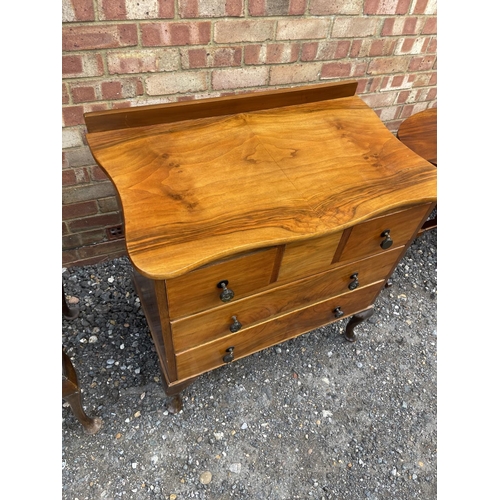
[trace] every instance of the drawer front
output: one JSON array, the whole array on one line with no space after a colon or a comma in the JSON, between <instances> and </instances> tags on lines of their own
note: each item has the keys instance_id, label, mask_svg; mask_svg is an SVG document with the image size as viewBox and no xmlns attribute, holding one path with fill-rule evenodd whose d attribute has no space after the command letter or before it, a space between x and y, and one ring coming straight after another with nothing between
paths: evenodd
<instances>
[{"instance_id":1,"label":"drawer front","mask_svg":"<svg viewBox=\"0 0 500 500\"><path fill-rule=\"evenodd\" d=\"M223 358L227 353L227 349L233 347L234 359L241 358L268 347L279 343L340 319L335 317L334 310L339 307L344 313L344 317L351 315L366 309L372 305L385 281L380 282L334 298L279 316L250 328L189 350L176 355L176 363L179 380L196 376L225 364Z\"/></svg>"},{"instance_id":2,"label":"drawer front","mask_svg":"<svg viewBox=\"0 0 500 500\"><path fill-rule=\"evenodd\" d=\"M385 216L379 217L359 224L353 227L345 246L338 260L343 261L352 260L382 252L386 252L390 249L400 246L404 246L421 225L424 217L431 205L426 204ZM389 237L393 242L389 247L387 238L382 234L389 230ZM388 249L383 248L388 245Z\"/></svg>"},{"instance_id":3,"label":"drawer front","mask_svg":"<svg viewBox=\"0 0 500 500\"><path fill-rule=\"evenodd\" d=\"M292 243L286 245L279 272L278 281L287 281L293 279L305 277L327 270L331 264L343 232L340 232L306 241Z\"/></svg>"},{"instance_id":4,"label":"drawer front","mask_svg":"<svg viewBox=\"0 0 500 500\"><path fill-rule=\"evenodd\" d=\"M386 279L400 255L404 247L400 247L380 255L345 265L334 270L326 272L263 292L217 308L171 322L171 328L174 348L177 353L208 342L229 334L236 321L241 324L240 332L243 332L257 323L267 320L276 315L282 314L331 297L349 292L378 281Z\"/></svg>"},{"instance_id":5,"label":"drawer front","mask_svg":"<svg viewBox=\"0 0 500 500\"><path fill-rule=\"evenodd\" d=\"M260 251L215 263L190 272L185 275L166 281L169 312L171 319L180 317L224 304L220 297L223 289L216 286L222 281L227 282L227 288L234 292L234 301L270 284L276 259L277 247Z\"/></svg>"}]
</instances>

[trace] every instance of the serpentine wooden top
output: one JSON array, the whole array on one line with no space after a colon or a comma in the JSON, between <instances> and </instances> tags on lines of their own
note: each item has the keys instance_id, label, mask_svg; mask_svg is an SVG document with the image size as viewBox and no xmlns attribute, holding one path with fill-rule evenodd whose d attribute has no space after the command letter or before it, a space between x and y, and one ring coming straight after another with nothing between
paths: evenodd
<instances>
[{"instance_id":1,"label":"serpentine wooden top","mask_svg":"<svg viewBox=\"0 0 500 500\"><path fill-rule=\"evenodd\" d=\"M354 94L355 85L333 84L297 89L244 95L233 98L211 99L87 114L88 142L96 161L107 173L117 189L123 210L127 251L134 266L143 274L154 279L172 278L208 262L243 251L315 237L340 230L391 209L436 200L436 168L404 145L387 130L374 111ZM245 98L254 99L257 94L262 101L245 112ZM200 118L196 118L196 105L201 106Z\"/></svg>"}]
</instances>

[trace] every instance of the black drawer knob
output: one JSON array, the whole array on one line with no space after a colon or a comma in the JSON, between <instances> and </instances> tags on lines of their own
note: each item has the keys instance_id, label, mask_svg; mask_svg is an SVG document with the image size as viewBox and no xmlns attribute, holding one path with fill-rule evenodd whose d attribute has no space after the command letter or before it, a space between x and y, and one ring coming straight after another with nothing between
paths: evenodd
<instances>
[{"instance_id":1,"label":"black drawer knob","mask_svg":"<svg viewBox=\"0 0 500 500\"><path fill-rule=\"evenodd\" d=\"M344 314L340 306L336 308L335 308L333 312L336 318L339 318L343 316Z\"/></svg>"},{"instance_id":2,"label":"black drawer knob","mask_svg":"<svg viewBox=\"0 0 500 500\"><path fill-rule=\"evenodd\" d=\"M385 238L380 244L381 248L385 250L391 247L393 243L393 241L390 236L390 230L388 229L384 231L383 231L381 235L381 237Z\"/></svg>"},{"instance_id":3,"label":"black drawer knob","mask_svg":"<svg viewBox=\"0 0 500 500\"><path fill-rule=\"evenodd\" d=\"M353 281L350 282L348 286L349 289L352 290L356 289L359 285L358 277L358 273L355 273L350 276L350 277Z\"/></svg>"},{"instance_id":4,"label":"black drawer knob","mask_svg":"<svg viewBox=\"0 0 500 500\"><path fill-rule=\"evenodd\" d=\"M232 333L236 333L238 331L242 328L242 324L238 321L236 316L232 316L233 323L231 324L229 328Z\"/></svg>"},{"instance_id":5,"label":"black drawer knob","mask_svg":"<svg viewBox=\"0 0 500 500\"><path fill-rule=\"evenodd\" d=\"M228 282L227 280L221 280L217 285L217 287L222 289L222 291L220 295L220 300L223 302L228 302L234 297L234 293L231 289L227 288Z\"/></svg>"},{"instance_id":6,"label":"black drawer knob","mask_svg":"<svg viewBox=\"0 0 500 500\"><path fill-rule=\"evenodd\" d=\"M223 361L226 363L230 363L234 358L234 346L232 347L228 347L230 348L226 349L227 354L225 356L224 354Z\"/></svg>"}]
</instances>

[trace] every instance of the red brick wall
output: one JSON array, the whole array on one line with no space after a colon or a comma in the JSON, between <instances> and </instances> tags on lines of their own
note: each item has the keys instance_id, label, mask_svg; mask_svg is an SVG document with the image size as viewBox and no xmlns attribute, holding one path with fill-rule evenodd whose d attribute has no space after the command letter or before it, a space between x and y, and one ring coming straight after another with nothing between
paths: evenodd
<instances>
[{"instance_id":1,"label":"red brick wall","mask_svg":"<svg viewBox=\"0 0 500 500\"><path fill-rule=\"evenodd\" d=\"M436 0L63 0L62 46L63 142L63 264L67 266L91 263L125 254L123 239L109 239L106 229L121 224L121 218L114 188L95 163L85 140L84 112L197 98L213 97L265 88L276 88L356 78L359 83L357 93L373 108L391 131L395 132L403 119L414 113L437 105Z\"/></svg>"}]
</instances>

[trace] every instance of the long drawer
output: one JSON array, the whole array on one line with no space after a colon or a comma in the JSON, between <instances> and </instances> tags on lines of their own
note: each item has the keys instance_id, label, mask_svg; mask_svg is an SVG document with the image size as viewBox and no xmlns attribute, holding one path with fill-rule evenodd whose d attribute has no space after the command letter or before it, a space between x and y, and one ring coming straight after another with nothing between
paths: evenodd
<instances>
[{"instance_id":1,"label":"long drawer","mask_svg":"<svg viewBox=\"0 0 500 500\"><path fill-rule=\"evenodd\" d=\"M344 316L348 316L366 309L372 305L378 293L384 284L383 280L369 286L305 307L258 324L244 331L238 332L175 355L179 380L196 376L225 364L224 357L231 348L235 359L241 358L268 347L279 343L340 319ZM335 310L344 312L342 316L336 317Z\"/></svg>"},{"instance_id":2,"label":"long drawer","mask_svg":"<svg viewBox=\"0 0 500 500\"><path fill-rule=\"evenodd\" d=\"M235 321L241 324L241 332L245 331L253 325L277 315L341 294L354 290L380 280L386 279L404 247L399 247L380 255L345 265L336 269L285 285L233 302L229 303L208 311L190 316L171 322L172 337L175 351L180 352L216 339L231 333L231 328L235 326Z\"/></svg>"}]
</instances>

